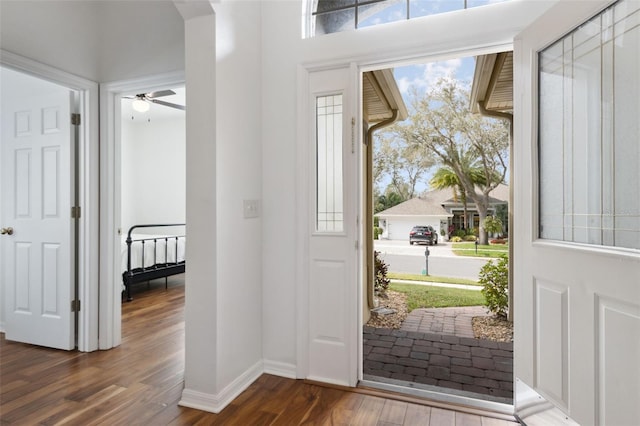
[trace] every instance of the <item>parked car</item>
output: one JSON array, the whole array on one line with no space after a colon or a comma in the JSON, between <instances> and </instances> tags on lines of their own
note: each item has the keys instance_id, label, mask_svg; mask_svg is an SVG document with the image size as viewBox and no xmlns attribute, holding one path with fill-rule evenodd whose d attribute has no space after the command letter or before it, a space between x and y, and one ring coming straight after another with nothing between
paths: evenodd
<instances>
[{"instance_id":1,"label":"parked car","mask_svg":"<svg viewBox=\"0 0 640 426\"><path fill-rule=\"evenodd\" d=\"M433 227L429 226L414 226L409 234L410 244L411 245L422 242L433 245L438 243L438 236L437 232Z\"/></svg>"}]
</instances>

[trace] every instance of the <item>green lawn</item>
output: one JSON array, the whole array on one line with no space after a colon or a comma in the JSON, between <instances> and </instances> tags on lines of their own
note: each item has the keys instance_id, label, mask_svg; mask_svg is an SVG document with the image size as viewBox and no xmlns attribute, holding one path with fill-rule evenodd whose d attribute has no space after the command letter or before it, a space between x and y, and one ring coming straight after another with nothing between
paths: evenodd
<instances>
[{"instance_id":1,"label":"green lawn","mask_svg":"<svg viewBox=\"0 0 640 426\"><path fill-rule=\"evenodd\" d=\"M453 253L459 256L476 257L483 257L498 258L503 255L508 255L508 244L482 245L478 245L476 254L476 247L474 242L462 242L460 243L453 243L452 248Z\"/></svg>"},{"instance_id":2,"label":"green lawn","mask_svg":"<svg viewBox=\"0 0 640 426\"><path fill-rule=\"evenodd\" d=\"M451 288L409 284L399 284L393 283L388 287L391 290L407 294L407 303L409 312L418 308L436 308L447 307L470 306L478 306L486 304L484 298L480 291L468 290Z\"/></svg>"},{"instance_id":3,"label":"green lawn","mask_svg":"<svg viewBox=\"0 0 640 426\"><path fill-rule=\"evenodd\" d=\"M387 275L388 279L419 281L444 283L455 284L476 285L480 285L477 281L461 278L448 277L428 276L418 274L414 274L393 272L388 272Z\"/></svg>"}]
</instances>

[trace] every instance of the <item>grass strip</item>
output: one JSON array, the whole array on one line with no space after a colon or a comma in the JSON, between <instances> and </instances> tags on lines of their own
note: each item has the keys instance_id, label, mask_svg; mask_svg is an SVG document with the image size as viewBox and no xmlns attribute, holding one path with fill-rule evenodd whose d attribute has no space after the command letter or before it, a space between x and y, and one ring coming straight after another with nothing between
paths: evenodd
<instances>
[{"instance_id":1,"label":"grass strip","mask_svg":"<svg viewBox=\"0 0 640 426\"><path fill-rule=\"evenodd\" d=\"M452 248L453 253L458 256L475 257L479 257L498 258L503 255L508 255L508 244L482 245L478 245L476 254L476 248L475 243L471 242L465 243L453 243Z\"/></svg>"},{"instance_id":2,"label":"grass strip","mask_svg":"<svg viewBox=\"0 0 640 426\"><path fill-rule=\"evenodd\" d=\"M425 286L421 285L392 283L389 288L394 291L403 293L407 295L407 304L409 312L418 308L439 308L446 307L477 306L484 305L485 301L483 295L477 291L452 288Z\"/></svg>"},{"instance_id":3,"label":"grass strip","mask_svg":"<svg viewBox=\"0 0 640 426\"><path fill-rule=\"evenodd\" d=\"M402 273L394 272L388 272L386 276L390 279L415 281L432 282L454 284L477 285L481 285L476 281L462 278L433 276L429 275L428 276L417 274Z\"/></svg>"}]
</instances>

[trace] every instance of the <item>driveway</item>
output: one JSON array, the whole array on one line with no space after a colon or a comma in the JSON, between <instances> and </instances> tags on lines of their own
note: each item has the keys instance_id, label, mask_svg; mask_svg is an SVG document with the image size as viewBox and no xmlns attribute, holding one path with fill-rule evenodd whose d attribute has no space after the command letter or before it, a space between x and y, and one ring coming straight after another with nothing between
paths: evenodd
<instances>
[{"instance_id":1,"label":"driveway","mask_svg":"<svg viewBox=\"0 0 640 426\"><path fill-rule=\"evenodd\" d=\"M437 245L430 246L424 245L409 245L409 241L381 240L374 240L374 249L380 253L381 259L387 263L390 272L421 274L426 266L425 249L429 249L429 275L462 278L477 280L480 269L486 264L489 259L483 258L461 257L452 253L452 243L439 241Z\"/></svg>"}]
</instances>

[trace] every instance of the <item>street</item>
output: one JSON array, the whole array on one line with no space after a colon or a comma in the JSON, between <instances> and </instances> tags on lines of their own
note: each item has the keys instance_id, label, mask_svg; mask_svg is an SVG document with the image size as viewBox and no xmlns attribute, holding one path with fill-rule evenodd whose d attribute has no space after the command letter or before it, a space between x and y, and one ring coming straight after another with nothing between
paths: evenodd
<instances>
[{"instance_id":1,"label":"street","mask_svg":"<svg viewBox=\"0 0 640 426\"><path fill-rule=\"evenodd\" d=\"M397 272L421 274L425 267L425 248L429 249L429 275L448 277L456 277L469 279L477 281L479 272L482 266L489 260L484 258L462 257L454 255L451 250L451 242L440 242L435 246L417 245L410 246L408 241L374 240L374 249L380 253L380 257L389 267L389 272Z\"/></svg>"}]
</instances>

